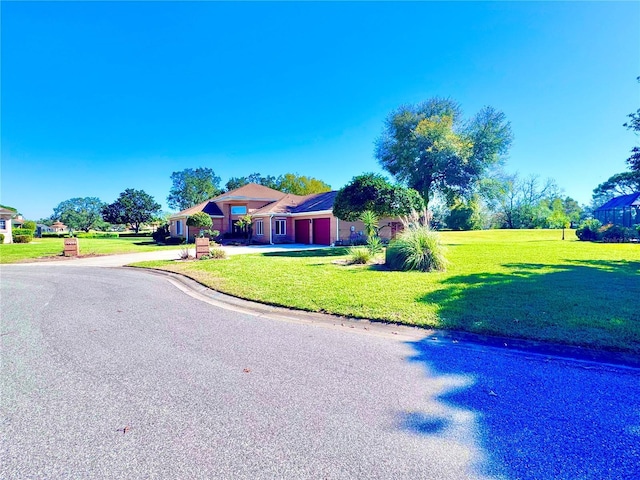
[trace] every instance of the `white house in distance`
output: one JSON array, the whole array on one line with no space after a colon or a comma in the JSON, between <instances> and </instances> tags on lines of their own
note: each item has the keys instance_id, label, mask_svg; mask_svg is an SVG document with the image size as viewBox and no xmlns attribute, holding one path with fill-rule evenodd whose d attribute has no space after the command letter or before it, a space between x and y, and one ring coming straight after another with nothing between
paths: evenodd
<instances>
[{"instance_id":1,"label":"white house in distance","mask_svg":"<svg viewBox=\"0 0 640 480\"><path fill-rule=\"evenodd\" d=\"M12 217L16 214L13 211L0 207L0 234L4 235L3 243L13 243L12 232Z\"/></svg>"}]
</instances>

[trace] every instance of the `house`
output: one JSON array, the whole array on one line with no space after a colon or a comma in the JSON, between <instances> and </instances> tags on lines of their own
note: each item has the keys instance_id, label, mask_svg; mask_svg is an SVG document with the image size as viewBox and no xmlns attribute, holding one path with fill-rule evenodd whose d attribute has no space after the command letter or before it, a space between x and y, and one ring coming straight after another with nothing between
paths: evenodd
<instances>
[{"instance_id":1,"label":"house","mask_svg":"<svg viewBox=\"0 0 640 480\"><path fill-rule=\"evenodd\" d=\"M170 233L172 237L187 237L191 239L198 235L200 228L186 226L187 218L197 212L205 212L211 216L213 224L211 229L220 231L222 235L242 237L244 233L237 223L240 218L248 214L252 217L252 242L268 244L289 243L332 245L339 241L347 241L363 234L364 227L362 222L348 222L340 220L333 215L333 202L337 193L336 191L301 196L281 192L255 183L251 183L225 193L170 216ZM380 224L390 228L382 228L379 234L383 237L390 238L398 225L390 219L383 219Z\"/></svg>"},{"instance_id":2,"label":"house","mask_svg":"<svg viewBox=\"0 0 640 480\"><path fill-rule=\"evenodd\" d=\"M68 231L67 226L62 223L63 222L57 221L50 226L52 232L59 233L64 233Z\"/></svg>"},{"instance_id":3,"label":"house","mask_svg":"<svg viewBox=\"0 0 640 480\"><path fill-rule=\"evenodd\" d=\"M0 234L4 235L3 243L13 243L12 230L12 218L15 214L14 211L3 208L0 207Z\"/></svg>"},{"instance_id":4,"label":"house","mask_svg":"<svg viewBox=\"0 0 640 480\"><path fill-rule=\"evenodd\" d=\"M593 213L595 218L603 224L616 224L625 227L630 227L636 224L640 224L640 192L615 197L596 209Z\"/></svg>"}]
</instances>

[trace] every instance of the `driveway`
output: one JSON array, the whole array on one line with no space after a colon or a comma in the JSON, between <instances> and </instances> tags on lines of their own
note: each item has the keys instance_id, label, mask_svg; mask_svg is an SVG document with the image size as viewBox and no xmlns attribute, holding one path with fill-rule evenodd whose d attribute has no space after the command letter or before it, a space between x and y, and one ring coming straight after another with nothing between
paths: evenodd
<instances>
[{"instance_id":1,"label":"driveway","mask_svg":"<svg viewBox=\"0 0 640 480\"><path fill-rule=\"evenodd\" d=\"M22 265L1 266L0 291L2 361L0 365L0 479L58 478L349 479L637 479L640 472L640 370L453 342L421 330L284 311L269 307L253 312L234 303L231 309L168 277L134 269L70 268L51 263L37 269Z\"/></svg>"},{"instance_id":2,"label":"driveway","mask_svg":"<svg viewBox=\"0 0 640 480\"><path fill-rule=\"evenodd\" d=\"M176 249L174 250L160 250L151 252L147 252L72 258L56 257L56 260L47 261L46 264L54 263L61 266L80 266L103 267L119 267L137 262L159 260L175 260L180 258L184 249ZM324 248L332 248L321 245L288 244L281 245L262 245L240 246L226 246L220 247L230 256L235 255L276 252L310 250ZM41 266L46 262L34 262L30 263L22 263L19 265L36 265ZM195 256L195 247L191 244L188 249L190 255Z\"/></svg>"}]
</instances>

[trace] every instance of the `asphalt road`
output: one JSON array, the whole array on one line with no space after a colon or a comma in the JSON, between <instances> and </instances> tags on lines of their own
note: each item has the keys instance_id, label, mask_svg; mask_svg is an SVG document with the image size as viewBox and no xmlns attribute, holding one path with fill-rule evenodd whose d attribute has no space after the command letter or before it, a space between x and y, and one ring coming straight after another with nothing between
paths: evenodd
<instances>
[{"instance_id":1,"label":"asphalt road","mask_svg":"<svg viewBox=\"0 0 640 480\"><path fill-rule=\"evenodd\" d=\"M220 307L164 277L137 270L45 265L40 267L4 266L0 269L1 399L0 479L131 478L178 479L199 478L292 478L469 479L473 478L582 479L640 479L640 370L451 342L415 330L278 313L272 309L253 314Z\"/></svg>"}]
</instances>

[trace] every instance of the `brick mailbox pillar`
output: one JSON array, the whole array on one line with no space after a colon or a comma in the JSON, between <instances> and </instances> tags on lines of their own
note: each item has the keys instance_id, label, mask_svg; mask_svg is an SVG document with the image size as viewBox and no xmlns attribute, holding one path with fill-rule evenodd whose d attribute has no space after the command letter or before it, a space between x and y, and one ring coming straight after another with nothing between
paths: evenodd
<instances>
[{"instance_id":1,"label":"brick mailbox pillar","mask_svg":"<svg viewBox=\"0 0 640 480\"><path fill-rule=\"evenodd\" d=\"M64 249L63 253L65 257L74 256L79 256L79 243L77 238L64 238Z\"/></svg>"},{"instance_id":2,"label":"brick mailbox pillar","mask_svg":"<svg viewBox=\"0 0 640 480\"><path fill-rule=\"evenodd\" d=\"M196 259L200 259L203 255L208 255L210 252L210 246L209 239L207 238L197 238L195 239L196 251Z\"/></svg>"}]
</instances>

